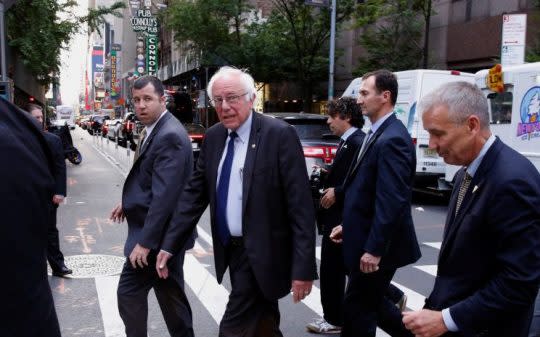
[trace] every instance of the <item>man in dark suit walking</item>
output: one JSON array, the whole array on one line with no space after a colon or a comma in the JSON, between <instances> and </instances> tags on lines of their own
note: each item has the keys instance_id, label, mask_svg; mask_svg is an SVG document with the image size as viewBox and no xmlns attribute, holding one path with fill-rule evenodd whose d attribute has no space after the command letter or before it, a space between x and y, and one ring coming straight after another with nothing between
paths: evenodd
<instances>
[{"instance_id":1,"label":"man in dark suit walking","mask_svg":"<svg viewBox=\"0 0 540 337\"><path fill-rule=\"evenodd\" d=\"M393 111L397 98L398 85L395 75L385 70L379 70L363 76L358 99L363 114L369 118L372 124L344 183L345 192L343 218L343 227L337 226L331 235L334 240L342 238L345 264L349 270L349 280L344 300L344 322L341 336L375 336L378 316L392 278L397 268L415 262L421 256L412 220L411 211L412 184L416 167L415 151L411 137L405 127L396 117Z\"/></svg>"},{"instance_id":2,"label":"man in dark suit walking","mask_svg":"<svg viewBox=\"0 0 540 337\"><path fill-rule=\"evenodd\" d=\"M64 256L60 249L59 234L57 227L57 210L60 204L63 202L66 195L66 168L63 144L59 137L45 130L44 135L54 159L54 171L55 185L54 194L51 198L50 209L50 216L48 220L48 234L47 259L52 270L53 276L64 276L72 273L72 270L65 265ZM40 124L42 128L44 124L43 112L41 107L35 104L28 104L26 109Z\"/></svg>"},{"instance_id":3,"label":"man in dark suit walking","mask_svg":"<svg viewBox=\"0 0 540 337\"><path fill-rule=\"evenodd\" d=\"M425 128L430 134L429 147L435 149L446 163L465 166L456 175L456 184L451 196L441 249L439 255L437 276L433 290L421 311L404 313L403 322L416 336L500 336L527 337L540 277L540 175L532 163L492 134L489 127L490 120L487 101L481 90L472 84L461 81L444 85L422 99L419 106Z\"/></svg>"},{"instance_id":4,"label":"man in dark suit walking","mask_svg":"<svg viewBox=\"0 0 540 337\"><path fill-rule=\"evenodd\" d=\"M225 270L229 267L232 289L224 315L220 324L219 335L225 337L253 337L282 336L279 326L280 319L278 299L291 292L296 303L309 294L313 281L316 277L315 250L315 217L301 144L294 128L285 122L262 115L252 110L256 95L254 80L249 74L231 67L223 67L211 78L207 90L221 122L207 130L193 177L181 197L158 257L158 271L162 277L168 277L167 259L182 246L209 203L210 209L215 264L218 283L222 281Z\"/></svg>"},{"instance_id":5,"label":"man in dark suit walking","mask_svg":"<svg viewBox=\"0 0 540 337\"><path fill-rule=\"evenodd\" d=\"M123 253L128 258L122 271L117 292L119 311L126 327L126 336L131 337L147 337L148 291L153 288L165 319L170 335L174 337L186 337L193 336L191 309L184 291L183 270L184 251L193 247L194 239L192 231L188 234L189 239L179 248L180 252L171 263L172 277L165 280L159 278L155 267L156 257L176 204L185 184L191 175L193 163L191 142L184 127L165 108L164 88L161 82L155 76L144 76L134 82L132 91L137 117L145 127L140 140L136 158L124 184L122 202L112 210L111 219L122 222L126 217L128 224L128 234Z\"/></svg>"},{"instance_id":6,"label":"man in dark suit walking","mask_svg":"<svg viewBox=\"0 0 540 337\"><path fill-rule=\"evenodd\" d=\"M328 105L328 118L327 122L333 134L341 138L333 163L326 172L324 168L324 190L320 202L321 207L317 211L317 225L319 232L322 236L320 272L320 284L321 300L324 316L310 323L306 327L310 332L319 333L340 333L343 320L343 299L345 288L347 271L343 262L342 245L331 240L329 236L333 228L342 223L343 200L344 195L342 185L355 154L362 144L365 134L361 129L364 124L364 120L359 106L354 98L346 97L331 101Z\"/></svg>"},{"instance_id":7,"label":"man in dark suit walking","mask_svg":"<svg viewBox=\"0 0 540 337\"><path fill-rule=\"evenodd\" d=\"M46 254L48 229L44 220L50 216L50 203L54 190L54 179L53 174L54 166L52 154L40 128L32 117L0 97L0 155L4 162L0 167L0 172L2 191L0 199L0 213L2 217L2 224L0 228L0 253L3 259L4 276L9 283L5 288L3 299L4 303L0 308L2 323L0 335L5 336L46 337L61 337L60 331L47 274Z\"/></svg>"}]
</instances>

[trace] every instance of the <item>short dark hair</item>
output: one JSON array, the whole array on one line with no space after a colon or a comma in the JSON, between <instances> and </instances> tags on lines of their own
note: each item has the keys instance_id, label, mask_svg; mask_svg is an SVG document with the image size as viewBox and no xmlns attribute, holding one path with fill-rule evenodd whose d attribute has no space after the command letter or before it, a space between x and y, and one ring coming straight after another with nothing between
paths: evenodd
<instances>
[{"instance_id":1,"label":"short dark hair","mask_svg":"<svg viewBox=\"0 0 540 337\"><path fill-rule=\"evenodd\" d=\"M138 77L133 84L133 89L137 89L138 90L142 89L148 85L148 84L152 84L154 88L154 90L158 95L160 97L164 95L164 88L162 83L157 77L150 75L145 75L147 76Z\"/></svg>"},{"instance_id":2,"label":"short dark hair","mask_svg":"<svg viewBox=\"0 0 540 337\"><path fill-rule=\"evenodd\" d=\"M397 101L398 90L398 86L397 77L390 71L385 69L381 69L375 71L369 72L363 75L362 80L366 81L369 77L374 76L375 78L375 85L376 89L379 94L384 91L390 91L391 97L391 101L392 105L395 105Z\"/></svg>"},{"instance_id":3,"label":"short dark hair","mask_svg":"<svg viewBox=\"0 0 540 337\"><path fill-rule=\"evenodd\" d=\"M29 103L25 106L25 110L30 113L33 110L38 110L43 111L43 108L40 106L36 104L32 103Z\"/></svg>"},{"instance_id":4,"label":"short dark hair","mask_svg":"<svg viewBox=\"0 0 540 337\"><path fill-rule=\"evenodd\" d=\"M349 97L343 97L338 99L334 99L328 103L328 110L327 114L333 118L337 116L343 120L350 117L350 123L352 127L362 128L364 124L364 119L361 113L361 109L355 98Z\"/></svg>"}]
</instances>

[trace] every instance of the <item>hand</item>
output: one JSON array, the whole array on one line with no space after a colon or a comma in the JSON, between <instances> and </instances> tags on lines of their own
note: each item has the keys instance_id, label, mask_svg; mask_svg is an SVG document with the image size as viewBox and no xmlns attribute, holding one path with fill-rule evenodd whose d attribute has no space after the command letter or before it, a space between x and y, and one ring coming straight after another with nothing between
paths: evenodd
<instances>
[{"instance_id":1,"label":"hand","mask_svg":"<svg viewBox=\"0 0 540 337\"><path fill-rule=\"evenodd\" d=\"M59 194L55 195L54 195L52 200L54 204L58 205L64 201L64 196L62 195L57 195Z\"/></svg>"},{"instance_id":2,"label":"hand","mask_svg":"<svg viewBox=\"0 0 540 337\"><path fill-rule=\"evenodd\" d=\"M138 264L142 269L144 266L148 266L147 257L150 250L150 249L144 247L139 244L136 244L129 257L129 259L134 269L136 269Z\"/></svg>"},{"instance_id":3,"label":"hand","mask_svg":"<svg viewBox=\"0 0 540 337\"><path fill-rule=\"evenodd\" d=\"M362 256L360 260L360 270L364 273L370 273L378 271L379 267L379 263L381 259L381 257L374 256L366 252Z\"/></svg>"},{"instance_id":4,"label":"hand","mask_svg":"<svg viewBox=\"0 0 540 337\"><path fill-rule=\"evenodd\" d=\"M412 332L417 337L435 337L443 335L444 333L448 331L443 319L442 312L423 309L419 311L413 311L403 312L403 318L402 320L406 328Z\"/></svg>"},{"instance_id":5,"label":"hand","mask_svg":"<svg viewBox=\"0 0 540 337\"><path fill-rule=\"evenodd\" d=\"M291 289L291 293L293 296L294 303L297 303L302 300L310 294L313 282L312 280L308 281L297 280L293 280L292 283Z\"/></svg>"},{"instance_id":6,"label":"hand","mask_svg":"<svg viewBox=\"0 0 540 337\"><path fill-rule=\"evenodd\" d=\"M125 218L125 214L123 212L122 205L120 202L118 205L114 207L111 213L110 218L110 219L119 223L123 222Z\"/></svg>"},{"instance_id":7,"label":"hand","mask_svg":"<svg viewBox=\"0 0 540 337\"><path fill-rule=\"evenodd\" d=\"M168 261L172 256L173 255L165 251L161 250L158 254L157 256L156 265L156 269L159 277L165 279L168 277L168 270L167 263Z\"/></svg>"},{"instance_id":8,"label":"hand","mask_svg":"<svg viewBox=\"0 0 540 337\"><path fill-rule=\"evenodd\" d=\"M342 225L337 225L339 226L334 227L331 232L329 236L332 241L336 243L342 243L343 239L342 229Z\"/></svg>"},{"instance_id":9,"label":"hand","mask_svg":"<svg viewBox=\"0 0 540 337\"><path fill-rule=\"evenodd\" d=\"M323 195L320 202L321 206L326 209L330 208L335 202L336 201L335 192L334 188L328 188L323 191Z\"/></svg>"}]
</instances>

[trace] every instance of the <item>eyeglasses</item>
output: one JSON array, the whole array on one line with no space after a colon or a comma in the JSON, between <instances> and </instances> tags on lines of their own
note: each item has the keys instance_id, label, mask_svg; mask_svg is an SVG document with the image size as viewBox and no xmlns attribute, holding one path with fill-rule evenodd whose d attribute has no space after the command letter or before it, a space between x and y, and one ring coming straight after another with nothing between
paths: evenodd
<instances>
[{"instance_id":1,"label":"eyeglasses","mask_svg":"<svg viewBox=\"0 0 540 337\"><path fill-rule=\"evenodd\" d=\"M217 96L210 100L213 106L221 106L224 101L228 103L229 105L238 103L240 98L241 97L246 95L248 94L247 92L239 95L233 95L225 97L221 97Z\"/></svg>"}]
</instances>

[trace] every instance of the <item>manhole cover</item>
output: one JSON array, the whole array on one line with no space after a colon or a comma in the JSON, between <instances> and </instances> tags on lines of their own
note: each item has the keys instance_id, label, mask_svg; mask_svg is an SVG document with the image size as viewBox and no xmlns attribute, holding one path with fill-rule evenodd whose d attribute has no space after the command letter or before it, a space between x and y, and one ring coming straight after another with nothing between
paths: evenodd
<instances>
[{"instance_id":1,"label":"manhole cover","mask_svg":"<svg viewBox=\"0 0 540 337\"><path fill-rule=\"evenodd\" d=\"M73 269L73 274L67 275L67 277L74 278L91 278L99 276L108 276L117 275L121 273L126 257L107 255L89 254L91 255L81 255L65 256L65 262L68 268ZM48 274L52 276L52 271L49 265L48 268Z\"/></svg>"}]
</instances>

